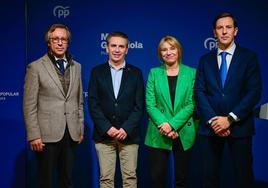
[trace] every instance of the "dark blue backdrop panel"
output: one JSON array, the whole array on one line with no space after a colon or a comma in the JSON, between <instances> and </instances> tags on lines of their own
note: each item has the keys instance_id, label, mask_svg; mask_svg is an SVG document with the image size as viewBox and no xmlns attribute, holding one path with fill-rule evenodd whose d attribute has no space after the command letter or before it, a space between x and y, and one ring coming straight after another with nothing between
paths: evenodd
<instances>
[{"instance_id":1,"label":"dark blue backdrop panel","mask_svg":"<svg viewBox=\"0 0 268 188\"><path fill-rule=\"evenodd\" d=\"M105 51L105 38L109 32L118 30L128 33L130 40L130 49L127 57L127 61L138 66L142 69L145 81L150 68L160 64L157 54L157 46L160 39L167 34L177 37L183 45L183 62L196 68L200 56L215 46L212 30L212 18L221 11L232 11L238 19L239 27L237 42L242 45L255 50L259 56L264 84L263 85L263 95L260 103L266 103L268 94L266 79L267 71L267 33L268 26L265 20L268 16L266 3L251 1L225 1L220 7L219 2L207 0L201 1L167 1L163 2L145 1L119 1L97 0L86 1L60 0L26 0L26 21L24 17L24 1L13 1L1 6L0 16L2 28L1 33L3 43L1 66L0 107L0 129L1 147L5 154L1 156L0 169L0 187L6 188L13 187L34 187L36 167L34 154L27 147L21 109L23 83L26 65L44 54L47 48L44 39L44 34L50 24L55 23L63 23L68 25L72 31L73 37L69 50L82 65L83 82L85 101L85 115L86 121L85 140L79 147L74 172L74 185L79 188L88 187L98 188L98 163L92 137L92 129L93 125L88 113L87 104L87 85L92 67L108 60ZM267 186L268 178L267 172L268 168L268 147L266 147L268 127L266 120L256 120L256 135L254 139L254 170L257 181L267 183L262 187ZM138 169L139 187L150 187L147 148L141 143L139 152ZM194 147L191 166L190 187L200 187L201 166L199 155L199 141ZM223 187L231 187L233 180L229 175L233 173L230 164L225 164L223 177L229 181L223 182ZM145 115L142 125L141 134L143 139L146 131L147 116ZM226 150L226 159L230 159ZM27 185L25 175L27 171ZM115 179L120 180L119 175ZM259 182L259 188L263 185ZM172 184L170 179L168 184Z\"/></svg>"},{"instance_id":2,"label":"dark blue backdrop panel","mask_svg":"<svg viewBox=\"0 0 268 188\"><path fill-rule=\"evenodd\" d=\"M129 53L126 60L142 68L146 80L149 69L160 64L157 54L157 46L160 38L167 34L176 36L181 42L184 50L183 58L183 62L191 66L196 67L200 56L209 50L203 45L210 45L205 42L207 38L213 37L211 23L214 16L220 12L225 11L231 11L238 17L240 30L237 40L241 44L253 49L260 53L260 60L262 67L262 74L265 75L267 68L265 62L264 52L265 46L257 40L255 40L256 32L258 37L264 38L266 25L263 24L264 16L267 15L265 5L256 3L253 10L252 2L243 3L243 7L241 10L241 2L226 1L224 5L220 7L217 2L206 1L198 2L190 1L186 2L170 1L162 2L134 1L130 2L120 1L92 1L88 2L62 1L41 1L28 0L28 46L28 60L30 61L36 58L42 54L46 48L43 42L43 34L48 25L55 22L60 22L69 25L73 33L73 40L70 46L70 50L74 56L83 66L83 77L84 89L86 92L89 75L91 68L97 64L104 62L108 58L105 54L105 38L109 32L117 30L126 32L129 36L131 45ZM97 186L98 175L97 160L93 144L90 136L92 133L92 122L88 115L87 107L85 111L86 117L86 122L89 138L80 146L81 157L85 152L88 157L81 160L90 166L84 168L87 174L92 174L88 180L93 181L92 186ZM268 156L267 151L262 147L263 137L257 135L254 140L254 154L256 159L263 159L261 162L254 161L254 168L257 180L268 181L267 173L264 173L266 162L263 157ZM148 172L146 149L141 143L139 162L142 161L142 167L143 171L137 171L143 173ZM261 128L262 132L267 129L265 121L257 121L257 134ZM142 136L144 136L146 128L146 118L144 119L142 131ZM140 182L142 186L148 183L149 180L142 178ZM267 101L266 95L267 89L264 84L264 93L263 102ZM81 177L81 181L85 186L87 183ZM256 30L256 26L262 26L260 30ZM198 161L198 157L194 156L195 160L192 161Z\"/></svg>"},{"instance_id":3,"label":"dark blue backdrop panel","mask_svg":"<svg viewBox=\"0 0 268 188\"><path fill-rule=\"evenodd\" d=\"M25 137L25 132L22 115L22 90L25 67L25 34L24 11L24 1L7 1L9 2L2 3L0 7L1 43L1 61L0 78L1 82L0 87L0 145L1 150L0 161L0 187L4 188L25 186L26 181L25 177L26 173L26 151L25 146L26 142Z\"/></svg>"}]
</instances>

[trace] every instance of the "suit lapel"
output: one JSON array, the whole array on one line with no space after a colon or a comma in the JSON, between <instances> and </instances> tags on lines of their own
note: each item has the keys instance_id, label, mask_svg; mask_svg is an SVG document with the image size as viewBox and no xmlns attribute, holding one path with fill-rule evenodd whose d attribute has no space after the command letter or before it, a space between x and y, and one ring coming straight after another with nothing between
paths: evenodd
<instances>
[{"instance_id":1,"label":"suit lapel","mask_svg":"<svg viewBox=\"0 0 268 188\"><path fill-rule=\"evenodd\" d=\"M123 72L121 82L120 87L117 98L119 98L122 93L124 90L124 88L126 84L128 77L128 75L131 70L131 69L126 63L126 66L123 70Z\"/></svg>"},{"instance_id":2,"label":"suit lapel","mask_svg":"<svg viewBox=\"0 0 268 188\"><path fill-rule=\"evenodd\" d=\"M71 64L69 68L70 70L70 83L66 97L67 99L69 96L71 91L74 84L74 82L77 70L76 72L76 67L73 63L72 66Z\"/></svg>"},{"instance_id":3,"label":"suit lapel","mask_svg":"<svg viewBox=\"0 0 268 188\"><path fill-rule=\"evenodd\" d=\"M184 92L186 82L188 82L187 78L185 77L187 76L185 71L185 67L181 62L180 67L179 73L177 78L176 89L174 103L174 111L176 111L176 109L177 109L179 105L184 99L182 99L182 95Z\"/></svg>"},{"instance_id":4,"label":"suit lapel","mask_svg":"<svg viewBox=\"0 0 268 188\"><path fill-rule=\"evenodd\" d=\"M211 60L212 61L207 63L211 63L212 70L211 72L211 77L214 73L214 76L212 77L213 78L211 79L216 78L217 83L220 89L222 89L222 85L221 80L220 73L218 65L217 54L217 50L214 50L212 53ZM208 75L209 76L210 78L210 75Z\"/></svg>"},{"instance_id":5,"label":"suit lapel","mask_svg":"<svg viewBox=\"0 0 268 188\"><path fill-rule=\"evenodd\" d=\"M236 70L238 69L241 55L237 55L239 54L239 47L237 46L235 50L231 61L230 66L227 73L227 77L225 83L225 87L227 87L231 79L232 81L232 78L231 77L236 74Z\"/></svg>"},{"instance_id":6,"label":"suit lapel","mask_svg":"<svg viewBox=\"0 0 268 188\"><path fill-rule=\"evenodd\" d=\"M105 83L109 93L111 94L113 98L115 98L113 88L113 86L111 74L109 63L107 62L105 65L103 72L104 71L103 77L104 76Z\"/></svg>"},{"instance_id":7,"label":"suit lapel","mask_svg":"<svg viewBox=\"0 0 268 188\"><path fill-rule=\"evenodd\" d=\"M166 102L167 106L169 107L171 111L173 111L172 106L170 95L170 90L169 88L167 75L165 65L162 65L161 68L159 78L158 86L160 89L163 97Z\"/></svg>"},{"instance_id":8,"label":"suit lapel","mask_svg":"<svg viewBox=\"0 0 268 188\"><path fill-rule=\"evenodd\" d=\"M58 87L61 92L63 95L64 97L65 95L62 85L60 81L57 73L53 64L47 55L45 55L43 60L42 63L46 69L48 73L52 79Z\"/></svg>"}]
</instances>

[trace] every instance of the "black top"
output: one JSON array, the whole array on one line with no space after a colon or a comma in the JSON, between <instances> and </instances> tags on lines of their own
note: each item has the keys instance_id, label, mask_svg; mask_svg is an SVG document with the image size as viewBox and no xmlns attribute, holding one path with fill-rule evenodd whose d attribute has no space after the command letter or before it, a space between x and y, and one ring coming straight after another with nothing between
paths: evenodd
<instances>
[{"instance_id":1,"label":"black top","mask_svg":"<svg viewBox=\"0 0 268 188\"><path fill-rule=\"evenodd\" d=\"M175 75L177 76L168 76L168 80L170 93L171 100L173 108L174 108L174 104L175 96L176 89L177 77L179 76Z\"/></svg>"}]
</instances>

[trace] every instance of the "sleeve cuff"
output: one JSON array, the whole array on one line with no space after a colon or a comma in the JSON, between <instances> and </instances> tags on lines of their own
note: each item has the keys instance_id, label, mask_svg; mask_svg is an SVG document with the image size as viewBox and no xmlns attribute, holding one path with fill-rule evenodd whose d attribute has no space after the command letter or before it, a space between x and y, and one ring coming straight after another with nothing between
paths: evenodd
<instances>
[{"instance_id":1,"label":"sleeve cuff","mask_svg":"<svg viewBox=\"0 0 268 188\"><path fill-rule=\"evenodd\" d=\"M240 120L233 112L230 112L229 115L232 116L235 121L236 122Z\"/></svg>"},{"instance_id":2,"label":"sleeve cuff","mask_svg":"<svg viewBox=\"0 0 268 188\"><path fill-rule=\"evenodd\" d=\"M207 121L207 125L212 125L210 124L214 121L211 119Z\"/></svg>"}]
</instances>

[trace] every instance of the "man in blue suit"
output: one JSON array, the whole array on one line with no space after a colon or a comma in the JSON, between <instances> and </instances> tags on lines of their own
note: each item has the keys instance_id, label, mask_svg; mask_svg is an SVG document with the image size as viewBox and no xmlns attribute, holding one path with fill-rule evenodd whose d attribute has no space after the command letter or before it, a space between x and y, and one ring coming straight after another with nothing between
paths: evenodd
<instances>
[{"instance_id":1,"label":"man in blue suit","mask_svg":"<svg viewBox=\"0 0 268 188\"><path fill-rule=\"evenodd\" d=\"M253 108L258 102L261 96L262 85L258 60L256 54L250 50L239 46L233 41L238 32L237 22L233 15L229 13L223 13L215 17L213 24L214 30L214 34L218 41L218 46L217 50L208 53L201 57L197 71L195 86L195 92L197 103L197 109L200 115L200 139L202 147L203 159L203 187L208 188L215 188L219 187L221 161L225 143L227 143L230 151L232 162L235 172L237 184L235 187L240 188L252 188L254 183L252 148L252 137L255 133L254 124Z\"/></svg>"},{"instance_id":2,"label":"man in blue suit","mask_svg":"<svg viewBox=\"0 0 268 188\"><path fill-rule=\"evenodd\" d=\"M144 85L142 73L140 69L125 62L125 57L128 51L128 36L121 32L112 32L107 37L107 45L106 50L109 56L108 62L97 66L92 69L89 85L89 109L94 125L94 139L96 143L95 146L99 160L100 172L100 188L114 188L114 181L117 153L119 154L120 164L123 183L123 188L136 188L137 186L136 168L137 164L139 133L139 125L143 115L144 103Z\"/></svg>"}]
</instances>

